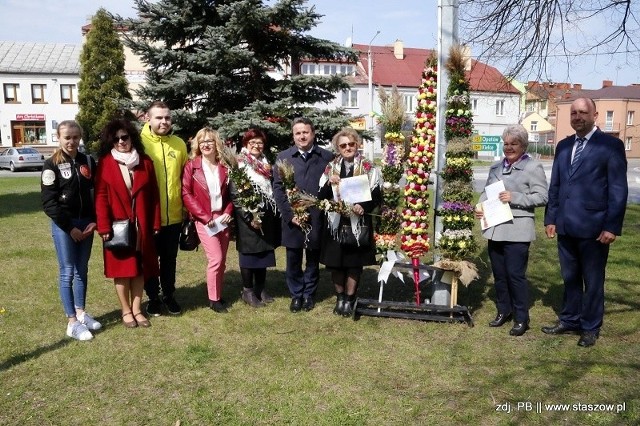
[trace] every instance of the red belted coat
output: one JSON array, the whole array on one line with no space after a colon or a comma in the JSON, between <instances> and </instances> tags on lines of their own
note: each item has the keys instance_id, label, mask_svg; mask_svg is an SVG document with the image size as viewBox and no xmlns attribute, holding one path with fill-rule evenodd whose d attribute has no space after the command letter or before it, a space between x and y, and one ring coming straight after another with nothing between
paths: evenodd
<instances>
[{"instance_id":1,"label":"red belted coat","mask_svg":"<svg viewBox=\"0 0 640 426\"><path fill-rule=\"evenodd\" d=\"M130 194L126 186L119 166L111 154L107 154L100 160L96 170L95 191L95 198L97 221L97 233L102 234L111 232L112 221L133 218L132 209L132 197L136 197L135 216L137 220L141 255L142 273L146 279L159 276L159 264L154 239L154 231L160 231L160 205L158 188L152 161L147 155L141 155L140 162L133 170L132 190ZM131 278L139 275L139 266L134 250L118 252L104 250L104 273L107 278Z\"/></svg>"}]
</instances>

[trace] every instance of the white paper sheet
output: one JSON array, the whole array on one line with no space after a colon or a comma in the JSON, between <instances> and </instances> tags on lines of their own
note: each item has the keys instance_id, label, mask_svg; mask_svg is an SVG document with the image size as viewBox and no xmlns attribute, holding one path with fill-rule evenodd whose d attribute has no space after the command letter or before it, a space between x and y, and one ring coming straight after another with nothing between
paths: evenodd
<instances>
[{"instance_id":1,"label":"white paper sheet","mask_svg":"<svg viewBox=\"0 0 640 426\"><path fill-rule=\"evenodd\" d=\"M215 235L222 231L228 227L228 225L221 222L221 217L218 217L218 218L214 220L213 226L209 227L210 226L205 226L205 229L210 237Z\"/></svg>"},{"instance_id":2,"label":"white paper sheet","mask_svg":"<svg viewBox=\"0 0 640 426\"><path fill-rule=\"evenodd\" d=\"M500 192L506 191L505 190L504 182L501 180L498 181L485 187L485 192L487 196L487 200L491 200L498 199L499 197Z\"/></svg>"},{"instance_id":3,"label":"white paper sheet","mask_svg":"<svg viewBox=\"0 0 640 426\"><path fill-rule=\"evenodd\" d=\"M367 175L361 175L348 178L343 178L340 180L339 187L340 196L343 201L353 204L372 200L368 177Z\"/></svg>"},{"instance_id":4,"label":"white paper sheet","mask_svg":"<svg viewBox=\"0 0 640 426\"><path fill-rule=\"evenodd\" d=\"M483 211L484 216L480 221L482 231L483 230L508 221L513 220L513 216L509 204L499 200L499 194L505 190L504 183L503 181L498 181L485 187L485 192L487 196L487 200L479 204L479 208Z\"/></svg>"}]
</instances>

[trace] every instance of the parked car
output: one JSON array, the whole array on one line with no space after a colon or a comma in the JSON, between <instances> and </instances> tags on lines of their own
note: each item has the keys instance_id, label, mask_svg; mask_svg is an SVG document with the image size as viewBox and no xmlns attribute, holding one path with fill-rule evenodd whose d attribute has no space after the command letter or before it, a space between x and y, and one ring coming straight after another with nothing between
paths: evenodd
<instances>
[{"instance_id":1,"label":"parked car","mask_svg":"<svg viewBox=\"0 0 640 426\"><path fill-rule=\"evenodd\" d=\"M14 172L18 170L29 169L36 169L41 170L44 164L45 156L36 150L35 148L25 147L19 148L13 147L4 150L0 152L0 169L7 168Z\"/></svg>"}]
</instances>

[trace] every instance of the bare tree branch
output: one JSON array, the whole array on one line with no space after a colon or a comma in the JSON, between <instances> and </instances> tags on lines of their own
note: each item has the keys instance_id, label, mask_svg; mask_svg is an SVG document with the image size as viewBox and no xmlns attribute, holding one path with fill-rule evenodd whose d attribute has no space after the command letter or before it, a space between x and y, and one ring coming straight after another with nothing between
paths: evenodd
<instances>
[{"instance_id":1,"label":"bare tree branch","mask_svg":"<svg viewBox=\"0 0 640 426\"><path fill-rule=\"evenodd\" d=\"M557 72L559 64L565 67L567 75L581 56L598 56L610 60L623 58L630 66L640 67L640 24L638 17L640 6L630 0L460 0L459 18L463 42L471 46L479 60L500 66L506 76L548 80L552 70Z\"/></svg>"}]
</instances>

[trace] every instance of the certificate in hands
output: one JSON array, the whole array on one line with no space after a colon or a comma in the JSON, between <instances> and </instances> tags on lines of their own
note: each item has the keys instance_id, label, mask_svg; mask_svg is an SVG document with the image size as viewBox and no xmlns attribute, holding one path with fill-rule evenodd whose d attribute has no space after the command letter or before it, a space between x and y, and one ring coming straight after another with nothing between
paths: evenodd
<instances>
[{"instance_id":1,"label":"certificate in hands","mask_svg":"<svg viewBox=\"0 0 640 426\"><path fill-rule=\"evenodd\" d=\"M368 177L366 174L352 177L341 179L339 185L339 191L341 199L346 202L353 204L372 200Z\"/></svg>"},{"instance_id":2,"label":"certificate in hands","mask_svg":"<svg viewBox=\"0 0 640 426\"><path fill-rule=\"evenodd\" d=\"M485 192L487 196L487 200L481 203L480 202L477 207L485 214L480 221L482 231L483 230L508 221L513 220L513 216L509 204L499 200L499 193L505 191L504 183L503 181L499 181L485 187Z\"/></svg>"}]
</instances>

